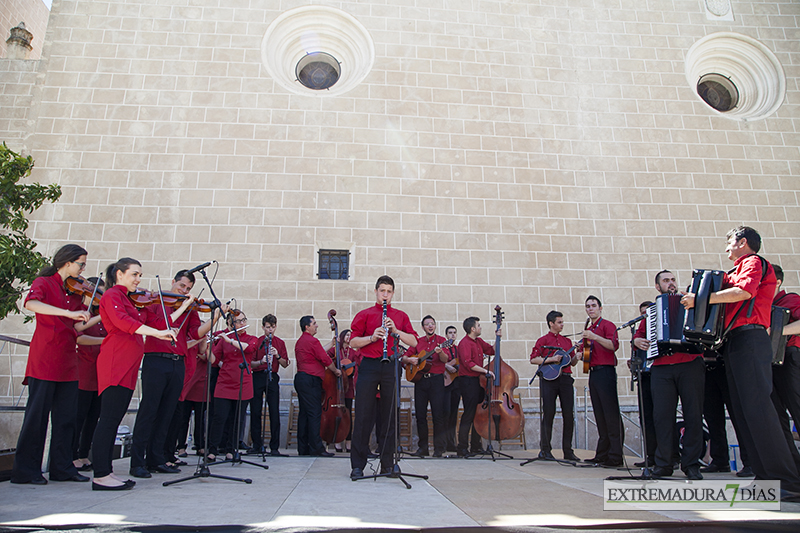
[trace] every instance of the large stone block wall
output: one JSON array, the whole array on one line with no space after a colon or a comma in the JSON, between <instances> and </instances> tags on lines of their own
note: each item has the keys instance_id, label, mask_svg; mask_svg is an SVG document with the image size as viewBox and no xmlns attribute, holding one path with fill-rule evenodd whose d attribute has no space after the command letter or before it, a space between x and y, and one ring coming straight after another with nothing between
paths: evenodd
<instances>
[{"instance_id":1,"label":"large stone block wall","mask_svg":"<svg viewBox=\"0 0 800 533\"><path fill-rule=\"evenodd\" d=\"M267 311L279 315L278 335L294 344L300 315L312 313L320 320L334 307L342 328L371 301L374 279L387 272L398 282L397 304L416 322L430 312L443 328L473 314L483 318L485 337L492 338L492 309L499 303L505 312L503 354L519 371L524 385L534 369L525 361L550 309L564 311L568 333L584 327L583 301L590 292L603 300L606 318L618 323L636 316L638 302L654 297L653 275L669 267L686 286L693 268L727 268L724 233L741 222L755 226L765 238L764 254L787 269L787 287L800 286L798 180L800 172L798 2L733 2L734 22L708 21L701 0L646 2L628 0L506 1L427 0L315 2L63 0L54 5L48 34L52 41L26 149L37 159L34 180L62 185L63 199L33 214L32 234L49 255L65 242L78 242L90 250L88 275L123 255L141 259L150 289L156 273L166 279L178 269L213 260L221 262L214 289L226 300L234 297L251 318L250 333ZM352 91L336 97L293 95L271 79L262 63L260 44L269 24L285 10L312 4L339 7L364 25L375 42L375 64L366 79ZM787 90L782 108L764 120L743 123L719 115L699 100L684 74L684 56L696 40L721 30L739 32L759 40L777 55L786 74ZM332 245L353 249L350 281L316 281L316 249ZM9 372L19 381L26 355L0 355L0 396L11 393ZM12 316L0 325L2 333L29 336L33 327ZM618 385L626 403L636 403L625 377ZM523 396L539 397L536 389L522 389ZM619 355L628 355L627 332Z\"/></svg>"},{"instance_id":2,"label":"large stone block wall","mask_svg":"<svg viewBox=\"0 0 800 533\"><path fill-rule=\"evenodd\" d=\"M33 34L31 45L30 60L37 60L41 58L50 11L42 0L4 0L0 5L0 58L6 58L6 41L9 37L10 29L17 26L20 22L24 22L27 30Z\"/></svg>"}]
</instances>

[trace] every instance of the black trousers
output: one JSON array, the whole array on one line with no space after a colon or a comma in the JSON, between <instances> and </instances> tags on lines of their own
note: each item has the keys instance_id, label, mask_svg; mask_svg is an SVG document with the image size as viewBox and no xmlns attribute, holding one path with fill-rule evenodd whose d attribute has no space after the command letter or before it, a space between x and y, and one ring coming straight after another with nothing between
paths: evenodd
<instances>
[{"instance_id":1,"label":"black trousers","mask_svg":"<svg viewBox=\"0 0 800 533\"><path fill-rule=\"evenodd\" d=\"M742 465L748 467L750 466L749 458L735 414L732 410L724 362L720 361L706 366L703 413L710 437L710 445L711 464L726 468L730 468L730 459L727 433L726 412L726 407L736 434Z\"/></svg>"},{"instance_id":2,"label":"black trousers","mask_svg":"<svg viewBox=\"0 0 800 533\"><path fill-rule=\"evenodd\" d=\"M238 400L222 398L213 398L214 411L209 434L209 453L216 454L220 452L233 452L237 450L238 443L234 439L238 440L234 426L236 418ZM244 409L245 404L243 400L240 407Z\"/></svg>"},{"instance_id":3,"label":"black trousers","mask_svg":"<svg viewBox=\"0 0 800 533\"><path fill-rule=\"evenodd\" d=\"M395 374L395 364L391 362L383 362L378 358L363 358L359 366L355 397L356 405L355 419L353 427L351 450L351 468L363 469L367 463L370 439L373 426L376 422L376 412L380 412L380 421L377 425L376 436L379 443L380 464L382 468L392 467L395 442L395 411L400 407L395 405L395 393L398 378ZM380 402L376 396L380 390Z\"/></svg>"},{"instance_id":4,"label":"black trousers","mask_svg":"<svg viewBox=\"0 0 800 533\"><path fill-rule=\"evenodd\" d=\"M685 430L682 438L681 469L685 472L690 466L699 466L703 450L703 434L702 419L705 376L705 364L702 358L697 358L692 361L671 365L653 365L651 371L652 396L654 407L654 421L658 444L655 457L656 466L672 470L675 451L676 412L679 398L681 403Z\"/></svg>"},{"instance_id":5,"label":"black trousers","mask_svg":"<svg viewBox=\"0 0 800 533\"><path fill-rule=\"evenodd\" d=\"M187 415L186 412L188 408L185 402L178 401L174 410L172 418L167 433L164 453L167 461L172 462L177 459L177 450L180 448L185 448L188 435L188 425L191 412Z\"/></svg>"},{"instance_id":6,"label":"black trousers","mask_svg":"<svg viewBox=\"0 0 800 533\"><path fill-rule=\"evenodd\" d=\"M28 397L23 422L18 439L11 480L17 483L26 483L42 477L42 465L48 422L48 418L51 424L51 436L49 452L49 477L54 480L67 479L78 473L73 463L73 445L75 430L78 387L78 381L62 382L43 380L28 377Z\"/></svg>"},{"instance_id":7,"label":"black trousers","mask_svg":"<svg viewBox=\"0 0 800 533\"><path fill-rule=\"evenodd\" d=\"M603 462L607 461L616 462L622 461L622 426L617 389L617 378L615 366L596 366L591 368L589 379L590 395L598 432L598 440L595 457L598 461Z\"/></svg>"},{"instance_id":8,"label":"black trousers","mask_svg":"<svg viewBox=\"0 0 800 533\"><path fill-rule=\"evenodd\" d=\"M641 377L638 383L641 390L641 399L637 398L639 410L639 415L640 427L644 427L646 446L646 456L648 461L654 462L657 445L657 438L655 428L653 412L653 400L651 384L651 374L649 370L646 372L642 372Z\"/></svg>"},{"instance_id":9,"label":"black trousers","mask_svg":"<svg viewBox=\"0 0 800 533\"><path fill-rule=\"evenodd\" d=\"M194 447L198 450L205 448L205 422L206 402L185 401L181 415L188 427L192 412L194 412L194 420L193 441Z\"/></svg>"},{"instance_id":10,"label":"black trousers","mask_svg":"<svg viewBox=\"0 0 800 533\"><path fill-rule=\"evenodd\" d=\"M443 374L430 374L429 377L424 377L415 384L414 391L415 413L419 448L427 452L429 446L427 417L428 413L428 404L430 404L433 421L434 453L444 453L446 448L446 427L448 414L446 410L446 394Z\"/></svg>"},{"instance_id":11,"label":"black trousers","mask_svg":"<svg viewBox=\"0 0 800 533\"><path fill-rule=\"evenodd\" d=\"M781 480L784 489L800 493L800 478L782 432L776 410L769 399L772 388L772 352L770 338L764 329L754 329L742 330L738 328L731 331L725 343L724 355L726 372L732 407L742 431L741 435L747 448L752 469L757 479L768 480Z\"/></svg>"},{"instance_id":12,"label":"black trousers","mask_svg":"<svg viewBox=\"0 0 800 533\"><path fill-rule=\"evenodd\" d=\"M254 395L250 402L251 423L250 427L252 446L256 451L260 451L264 445L262 437L262 418L263 400L264 396L268 407L270 426L270 439L269 446L271 451L277 451L280 446L280 420L279 403L280 399L279 384L279 375L273 371L270 381L267 371L253 372L253 381Z\"/></svg>"},{"instance_id":13,"label":"black trousers","mask_svg":"<svg viewBox=\"0 0 800 533\"><path fill-rule=\"evenodd\" d=\"M456 378L450 385L445 388L445 395L447 402L446 410L447 410L446 451L456 451L457 443L457 428L459 404L461 400L461 396L458 386L458 381Z\"/></svg>"},{"instance_id":14,"label":"black trousers","mask_svg":"<svg viewBox=\"0 0 800 533\"><path fill-rule=\"evenodd\" d=\"M94 478L105 477L113 472L112 461L114 445L119 425L126 413L133 394L133 390L120 386L113 386L105 389L101 395L101 411L92 443Z\"/></svg>"},{"instance_id":15,"label":"black trousers","mask_svg":"<svg viewBox=\"0 0 800 533\"><path fill-rule=\"evenodd\" d=\"M570 374L562 374L552 381L539 378L542 406L542 418L540 426L540 450L547 452L552 452L551 440L556 409L556 399L558 397L561 405L563 422L562 449L565 456L570 456L574 453L571 444L574 432L574 404L573 387L574 379Z\"/></svg>"},{"instance_id":16,"label":"black trousers","mask_svg":"<svg viewBox=\"0 0 800 533\"><path fill-rule=\"evenodd\" d=\"M90 450L95 428L100 415L100 399L97 391L87 391L79 389L77 397L76 428L75 437L73 443L73 460L87 458Z\"/></svg>"},{"instance_id":17,"label":"black trousers","mask_svg":"<svg viewBox=\"0 0 800 533\"><path fill-rule=\"evenodd\" d=\"M800 427L800 350L796 347L790 347L786 349L783 365L772 365L773 390L771 396L772 401L775 406L783 433L788 445L796 467L800 472L800 456L792 434L788 411L796 424Z\"/></svg>"},{"instance_id":18,"label":"black trousers","mask_svg":"<svg viewBox=\"0 0 800 533\"><path fill-rule=\"evenodd\" d=\"M298 395L299 409L297 436L299 455L318 455L325 451L320 435L320 429L322 410L322 378L298 371L294 379L294 385Z\"/></svg>"},{"instance_id":19,"label":"black trousers","mask_svg":"<svg viewBox=\"0 0 800 533\"><path fill-rule=\"evenodd\" d=\"M131 468L140 467L153 467L167 463L165 452L169 427L183 386L185 366L182 357L177 360L146 354L143 359L141 374L141 386L142 396L133 430L133 442L130 463Z\"/></svg>"},{"instance_id":20,"label":"black trousers","mask_svg":"<svg viewBox=\"0 0 800 533\"><path fill-rule=\"evenodd\" d=\"M483 401L485 394L484 388L480 386L479 376L459 376L458 381L462 400L464 408L458 430L458 441L457 448L459 452L466 453L468 444L471 446L471 451L476 452L482 447L480 437L474 429L473 424L478 405ZM469 433L471 429L473 433L471 439Z\"/></svg>"}]
</instances>

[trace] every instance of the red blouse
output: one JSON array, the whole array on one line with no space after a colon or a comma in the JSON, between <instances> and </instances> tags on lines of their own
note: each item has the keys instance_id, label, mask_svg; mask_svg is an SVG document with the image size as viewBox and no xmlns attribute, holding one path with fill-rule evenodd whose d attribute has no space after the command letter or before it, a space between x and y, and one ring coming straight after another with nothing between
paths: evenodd
<instances>
[{"instance_id":1,"label":"red blouse","mask_svg":"<svg viewBox=\"0 0 800 533\"><path fill-rule=\"evenodd\" d=\"M239 398L240 369L239 365L243 360L239 345L233 345L223 340L217 340L213 348L213 353L216 358L217 364L221 363L219 375L213 397L235 400ZM258 344L258 338L241 331L238 335L245 356L244 358L248 363L253 360ZM242 375L242 400L250 400L253 396L252 374L245 370Z\"/></svg>"},{"instance_id":2,"label":"red blouse","mask_svg":"<svg viewBox=\"0 0 800 533\"><path fill-rule=\"evenodd\" d=\"M97 372L97 359L99 355L101 346L99 345L78 345L78 359L79 389L86 391L97 391L98 387ZM84 330L81 334L93 337L105 337L107 333L101 321L100 322Z\"/></svg>"},{"instance_id":3,"label":"red blouse","mask_svg":"<svg viewBox=\"0 0 800 533\"><path fill-rule=\"evenodd\" d=\"M77 332L74 327L75 321L66 317L42 314L36 314L36 327L30 344L24 383L31 377L42 380L61 382L78 381L78 359L76 346ZM83 309L80 295L67 294L61 275L57 273L51 276L38 277L33 282L25 301L35 300L56 307L73 311Z\"/></svg>"},{"instance_id":4,"label":"red blouse","mask_svg":"<svg viewBox=\"0 0 800 533\"><path fill-rule=\"evenodd\" d=\"M127 296L127 289L122 285L115 285L105 291L100 302L100 312L104 326L108 333L104 340L97 360L98 390L99 395L109 386L122 386L131 390L135 389L139 368L144 352L143 336L135 333L144 323L139 311Z\"/></svg>"}]
</instances>

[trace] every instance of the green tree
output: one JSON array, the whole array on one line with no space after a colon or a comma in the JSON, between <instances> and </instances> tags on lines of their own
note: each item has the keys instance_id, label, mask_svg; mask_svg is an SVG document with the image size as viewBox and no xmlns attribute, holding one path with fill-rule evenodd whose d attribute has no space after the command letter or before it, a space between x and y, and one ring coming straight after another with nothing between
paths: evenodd
<instances>
[{"instance_id":1,"label":"green tree","mask_svg":"<svg viewBox=\"0 0 800 533\"><path fill-rule=\"evenodd\" d=\"M35 162L31 156L23 157L11 150L3 143L0 147L0 321L11 313L20 313L17 303L21 296L29 287L39 270L49 263L48 259L35 250L36 243L25 234L29 224L26 215L39 208L46 201L55 202L61 197L61 188L56 184L46 186L39 184L18 184L20 180L30 175Z\"/></svg>"}]
</instances>

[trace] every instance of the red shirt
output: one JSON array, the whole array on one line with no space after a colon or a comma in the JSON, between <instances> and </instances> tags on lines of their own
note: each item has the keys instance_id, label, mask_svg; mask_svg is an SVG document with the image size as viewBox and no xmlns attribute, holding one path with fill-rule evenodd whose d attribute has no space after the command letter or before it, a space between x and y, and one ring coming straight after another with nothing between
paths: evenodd
<instances>
[{"instance_id":1,"label":"red shirt","mask_svg":"<svg viewBox=\"0 0 800 533\"><path fill-rule=\"evenodd\" d=\"M535 344L530 355L531 360L538 357L546 358L555 355L555 351L542 348L545 346L554 346L562 348L564 351L568 352L572 347L572 343L570 340L559 334L555 334L550 331L548 333L538 339ZM571 373L571 366L568 365L562 369L562 373Z\"/></svg>"},{"instance_id":2,"label":"red shirt","mask_svg":"<svg viewBox=\"0 0 800 533\"><path fill-rule=\"evenodd\" d=\"M274 335L272 337L272 346L277 350L278 354L272 357L271 366L272 372L277 373L280 367L278 361L278 357L288 360L288 356L285 343L283 340ZM269 342L265 335L258 338L258 346L253 361L261 361L265 355ZM269 365L265 364L263 366L260 362L252 365L253 372L268 370Z\"/></svg>"},{"instance_id":3,"label":"red shirt","mask_svg":"<svg viewBox=\"0 0 800 533\"><path fill-rule=\"evenodd\" d=\"M66 317L42 314L36 314L36 327L30 344L25 376L43 380L61 382L78 381L78 359L76 345L77 332L74 327L75 321ZM67 294L61 275L57 273L51 276L38 277L33 282L25 301L35 300L56 307L73 311L83 309L80 295Z\"/></svg>"},{"instance_id":4,"label":"red shirt","mask_svg":"<svg viewBox=\"0 0 800 533\"><path fill-rule=\"evenodd\" d=\"M619 346L618 336L615 325L611 322L600 317L598 321L588 327L588 329L601 337L612 341L614 350L609 350L604 347L598 342L591 342L590 363L590 367L607 365L616 366L617 360L615 353Z\"/></svg>"},{"instance_id":5,"label":"red shirt","mask_svg":"<svg viewBox=\"0 0 800 533\"><path fill-rule=\"evenodd\" d=\"M681 352L677 352L669 355L660 356L651 361L652 366L671 365L693 361L695 359L702 356L702 354L693 354ZM647 338L646 329L646 320L641 320L633 338Z\"/></svg>"},{"instance_id":6,"label":"red shirt","mask_svg":"<svg viewBox=\"0 0 800 533\"><path fill-rule=\"evenodd\" d=\"M108 386L122 386L131 390L135 389L140 364L143 357L144 342L142 336L135 333L144 323L138 310L127 296L127 289L121 285L115 285L105 291L100 301L100 312L104 326L108 333L103 342L97 361L98 385L98 393L101 394Z\"/></svg>"},{"instance_id":7,"label":"red shirt","mask_svg":"<svg viewBox=\"0 0 800 533\"><path fill-rule=\"evenodd\" d=\"M371 337L376 329L382 326L382 304L376 303L372 307L362 310L355 316L351 325L351 338L362 337ZM394 323L396 328L401 331L417 336L406 313L396 309L390 304L387 307L387 315ZM383 340L380 339L375 342L368 344L360 349L362 357L371 358L381 358L383 355ZM388 345L388 354L391 355L392 341L396 342L395 338L390 338Z\"/></svg>"},{"instance_id":8,"label":"red shirt","mask_svg":"<svg viewBox=\"0 0 800 533\"><path fill-rule=\"evenodd\" d=\"M479 376L482 374L472 370L472 366L483 366L483 355L494 355L495 351L494 348L479 337L473 339L466 335L458 344L459 376Z\"/></svg>"},{"instance_id":9,"label":"red shirt","mask_svg":"<svg viewBox=\"0 0 800 533\"><path fill-rule=\"evenodd\" d=\"M199 351L200 344L196 344L190 348L187 347L187 353L185 357L184 382L181 394L179 398L181 402L186 401L186 395L188 391L188 387L194 375L195 370L198 365L198 359L197 355ZM205 365L202 366L205 370Z\"/></svg>"},{"instance_id":10,"label":"red shirt","mask_svg":"<svg viewBox=\"0 0 800 533\"><path fill-rule=\"evenodd\" d=\"M232 344L219 338L215 343L212 351L216 359L216 363L220 365L219 375L213 397L233 400L237 400L239 396L240 370L239 364L243 362L242 354L239 343ZM244 352L244 359L248 364L252 361L258 345L258 338L242 331L238 333L238 338L241 343L241 348ZM244 370L242 376L242 383L241 400L250 400L253 396L252 374ZM235 336L231 337L236 340Z\"/></svg>"},{"instance_id":11,"label":"red shirt","mask_svg":"<svg viewBox=\"0 0 800 533\"><path fill-rule=\"evenodd\" d=\"M169 353L184 356L188 353L187 339L197 340L199 336L199 328L203 324L196 309L190 309L180 316L174 324L170 318L170 327L181 327L177 335L178 340L174 347L170 341L163 340L150 336L146 336L144 348L145 353ZM164 311L159 303L142 308L142 315L147 325L159 330L167 330ZM174 310L170 308L166 308L167 315L171 314Z\"/></svg>"},{"instance_id":12,"label":"red shirt","mask_svg":"<svg viewBox=\"0 0 800 533\"><path fill-rule=\"evenodd\" d=\"M321 378L324 377L326 367L332 364L332 360L327 354L319 340L307 332L303 332L301 336L296 342L294 351L297 364L297 372L303 372L307 374Z\"/></svg>"},{"instance_id":13,"label":"red shirt","mask_svg":"<svg viewBox=\"0 0 800 533\"><path fill-rule=\"evenodd\" d=\"M184 386L181 396L182 401L200 402L204 402L205 398L207 383L207 363L205 360L197 359L194 372Z\"/></svg>"},{"instance_id":14,"label":"red shirt","mask_svg":"<svg viewBox=\"0 0 800 533\"><path fill-rule=\"evenodd\" d=\"M793 293L788 293L782 290L776 295L773 305L788 308L790 311L789 323L792 323L800 319L800 295ZM787 348L792 346L800 348L800 335L790 335L787 339Z\"/></svg>"},{"instance_id":15,"label":"red shirt","mask_svg":"<svg viewBox=\"0 0 800 533\"><path fill-rule=\"evenodd\" d=\"M97 391L98 387L97 374L97 359L99 355L101 346L99 345L78 345L78 359L79 389L86 391ZM101 321L85 330L80 334L94 337L105 337L107 333Z\"/></svg>"},{"instance_id":16,"label":"red shirt","mask_svg":"<svg viewBox=\"0 0 800 533\"><path fill-rule=\"evenodd\" d=\"M443 374L445 370L445 363L441 361L438 354L434 352L435 348L447 340L443 337L435 334L432 336L419 337L417 346L408 349L404 355L409 357L413 357L424 352L428 354L426 361L431 361L431 366L430 374Z\"/></svg>"},{"instance_id":17,"label":"red shirt","mask_svg":"<svg viewBox=\"0 0 800 533\"><path fill-rule=\"evenodd\" d=\"M762 281L762 261L755 253L738 258L734 263L735 267L732 273L724 275L723 288L737 287L751 294L755 299L753 310L750 317L747 316L752 299L726 304L725 312L726 322L729 323L739 307L744 306L731 328L732 329L749 324L759 324L768 328L771 320L771 308L775 293L777 282L772 265L766 261L767 272Z\"/></svg>"}]
</instances>

